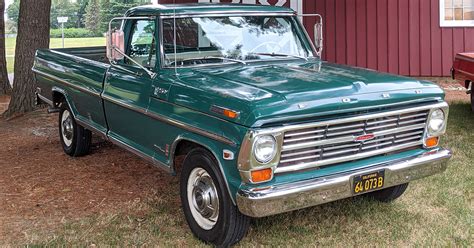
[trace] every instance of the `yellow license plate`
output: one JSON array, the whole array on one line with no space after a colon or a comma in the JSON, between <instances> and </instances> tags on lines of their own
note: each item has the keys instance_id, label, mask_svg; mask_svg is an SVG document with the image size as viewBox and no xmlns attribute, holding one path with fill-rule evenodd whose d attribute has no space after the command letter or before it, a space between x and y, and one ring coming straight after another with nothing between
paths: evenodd
<instances>
[{"instance_id":1,"label":"yellow license plate","mask_svg":"<svg viewBox=\"0 0 474 248\"><path fill-rule=\"evenodd\" d=\"M355 194L359 194L383 188L385 179L384 181L385 171L383 170L375 172L374 172L357 176L354 177L353 182L353 193Z\"/></svg>"}]
</instances>

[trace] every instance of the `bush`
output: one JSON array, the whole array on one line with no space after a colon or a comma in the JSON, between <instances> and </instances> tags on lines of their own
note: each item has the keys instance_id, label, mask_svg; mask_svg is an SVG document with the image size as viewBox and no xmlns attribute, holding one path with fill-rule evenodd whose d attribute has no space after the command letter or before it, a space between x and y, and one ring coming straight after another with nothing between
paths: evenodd
<instances>
[{"instance_id":1,"label":"bush","mask_svg":"<svg viewBox=\"0 0 474 248\"><path fill-rule=\"evenodd\" d=\"M66 28L68 29L64 29L64 32L65 38L77 38L96 37L103 37L103 34L99 32L93 32L89 30L82 28ZM62 33L61 29L51 29L50 32L50 37L53 38L60 38L62 37Z\"/></svg>"}]
</instances>

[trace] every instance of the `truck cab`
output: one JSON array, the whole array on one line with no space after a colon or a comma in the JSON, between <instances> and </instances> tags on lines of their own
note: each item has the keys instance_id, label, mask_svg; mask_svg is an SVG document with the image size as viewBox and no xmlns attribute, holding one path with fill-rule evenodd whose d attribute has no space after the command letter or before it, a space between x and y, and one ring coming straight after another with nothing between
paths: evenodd
<instances>
[{"instance_id":1,"label":"truck cab","mask_svg":"<svg viewBox=\"0 0 474 248\"><path fill-rule=\"evenodd\" d=\"M157 5L132 8L124 16L111 21L106 47L72 49L38 50L33 68L38 82L38 100L50 104L50 112L59 112L59 133L64 152L72 156L88 155L91 131L101 135L113 143L143 158L173 175L180 174L180 191L184 214L193 233L199 238L214 245L229 246L244 237L252 218L268 216L355 196L364 195L383 201L391 201L401 196L411 181L443 172L452 153L438 144L445 131L449 109L442 89L430 82L322 61L322 22L317 23L314 41L310 38L293 10L281 7L222 4L216 5L192 4L187 5ZM112 21L121 22L120 28L113 28ZM184 162L177 160L177 156L185 156Z\"/></svg>"}]
</instances>

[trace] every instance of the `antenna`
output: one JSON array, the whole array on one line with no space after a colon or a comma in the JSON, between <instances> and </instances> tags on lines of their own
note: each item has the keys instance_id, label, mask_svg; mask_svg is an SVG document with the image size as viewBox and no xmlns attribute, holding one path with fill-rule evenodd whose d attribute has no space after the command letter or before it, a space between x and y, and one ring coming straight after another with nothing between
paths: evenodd
<instances>
[{"instance_id":1,"label":"antenna","mask_svg":"<svg viewBox=\"0 0 474 248\"><path fill-rule=\"evenodd\" d=\"M176 22L176 0L173 0L174 5L173 8L173 20L174 40L173 38L174 46L174 59L175 75L177 76L179 75L177 69L177 39Z\"/></svg>"}]
</instances>

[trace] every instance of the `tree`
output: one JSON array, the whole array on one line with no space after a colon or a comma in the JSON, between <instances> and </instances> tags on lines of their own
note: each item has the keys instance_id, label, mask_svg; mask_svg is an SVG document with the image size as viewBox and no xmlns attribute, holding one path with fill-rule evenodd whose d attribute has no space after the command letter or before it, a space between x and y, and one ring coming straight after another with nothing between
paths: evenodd
<instances>
[{"instance_id":1,"label":"tree","mask_svg":"<svg viewBox=\"0 0 474 248\"><path fill-rule=\"evenodd\" d=\"M0 0L0 95L6 94L10 94L11 93L11 89L8 77L6 62L5 36L5 34L4 15L3 15L5 8L5 2L4 0Z\"/></svg>"},{"instance_id":2,"label":"tree","mask_svg":"<svg viewBox=\"0 0 474 248\"><path fill-rule=\"evenodd\" d=\"M51 6L51 0L21 0L18 23L18 33L16 41L16 45L14 71L15 76L14 79L12 98L7 111L3 115L9 117L14 115L28 112L35 109L35 86L36 88L35 78L31 69L33 65L36 50L49 47L50 12Z\"/></svg>"},{"instance_id":3,"label":"tree","mask_svg":"<svg viewBox=\"0 0 474 248\"><path fill-rule=\"evenodd\" d=\"M76 27L78 28L82 28L85 27L84 24L85 21L84 21L86 10L86 8L88 4L88 0L78 0L77 3L79 7L77 15L78 18L77 19Z\"/></svg>"},{"instance_id":4,"label":"tree","mask_svg":"<svg viewBox=\"0 0 474 248\"><path fill-rule=\"evenodd\" d=\"M101 12L99 0L90 0L86 8L85 25L87 29L93 32L98 32L100 27Z\"/></svg>"}]
</instances>

